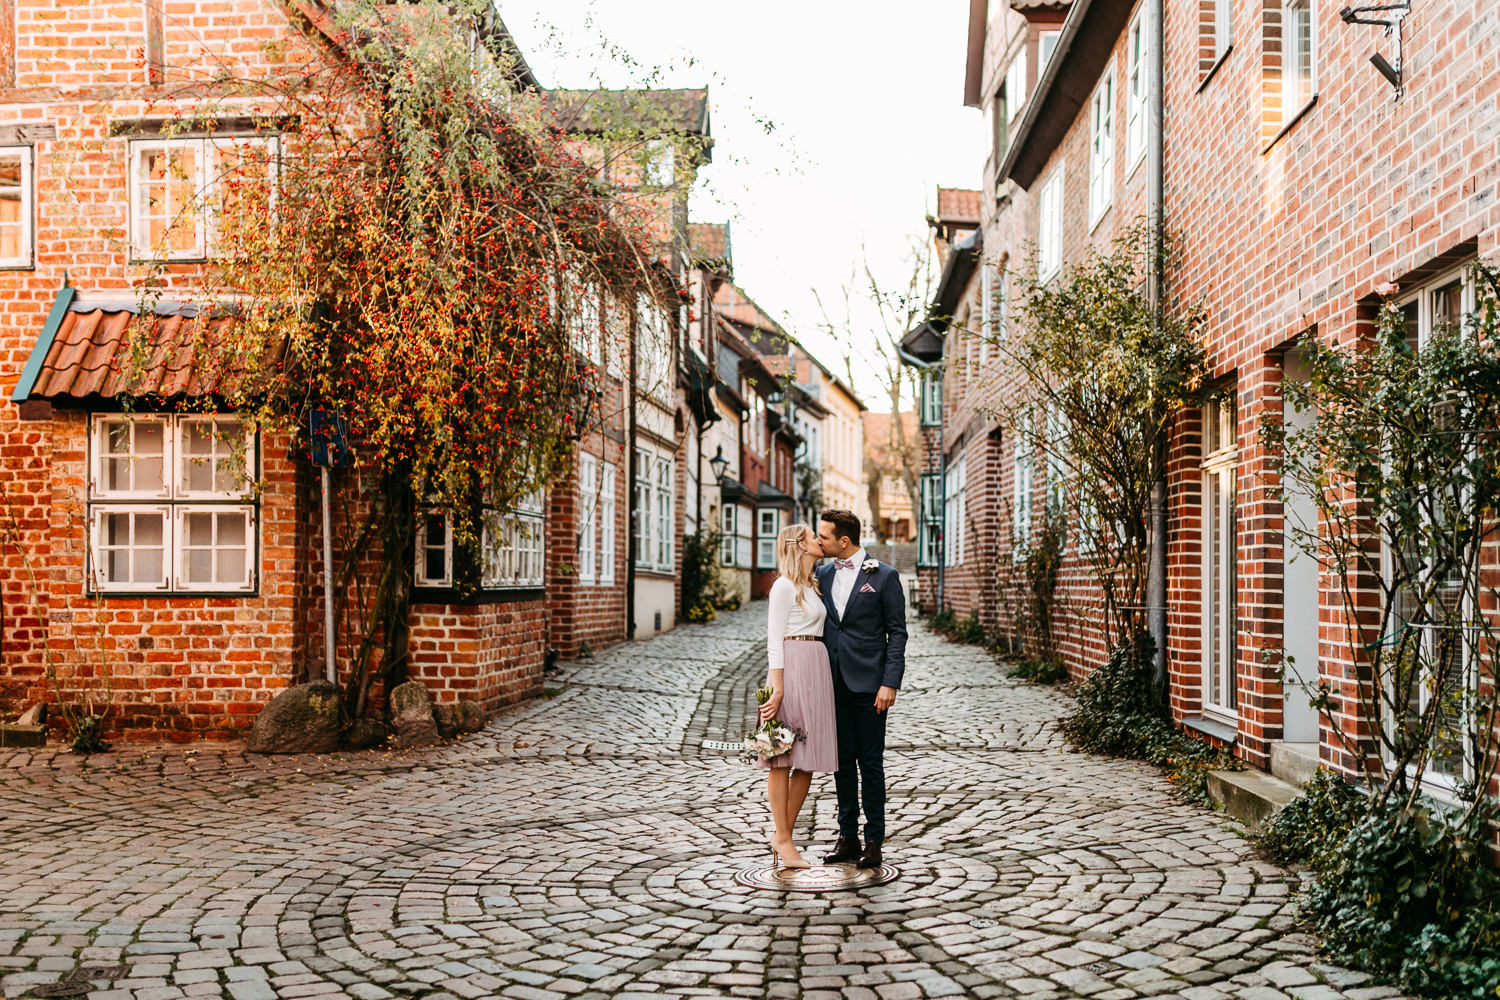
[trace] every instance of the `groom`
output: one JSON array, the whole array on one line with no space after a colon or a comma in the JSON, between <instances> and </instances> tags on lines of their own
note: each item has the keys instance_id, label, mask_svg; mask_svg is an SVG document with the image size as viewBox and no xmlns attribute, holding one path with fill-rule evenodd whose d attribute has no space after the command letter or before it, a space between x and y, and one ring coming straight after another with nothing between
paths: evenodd
<instances>
[{"instance_id":1,"label":"groom","mask_svg":"<svg viewBox=\"0 0 1500 1000\"><path fill-rule=\"evenodd\" d=\"M882 863L881 847L885 833L885 782L883 761L887 710L894 704L904 671L904 655L908 635L905 620L905 599L897 571L871 558L859 544L860 520L848 510L832 509L821 513L818 534L824 553L836 561L817 570L818 583L828 612L823 635L833 674L839 765L835 779L838 801L839 837L825 864L856 861L859 868L878 868ZM861 849L859 822L861 799L865 818L865 844Z\"/></svg>"}]
</instances>

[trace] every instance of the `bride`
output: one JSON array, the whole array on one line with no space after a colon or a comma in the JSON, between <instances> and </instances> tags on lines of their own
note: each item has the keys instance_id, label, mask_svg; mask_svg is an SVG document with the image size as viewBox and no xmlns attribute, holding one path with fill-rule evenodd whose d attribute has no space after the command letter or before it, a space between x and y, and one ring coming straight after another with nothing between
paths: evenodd
<instances>
[{"instance_id":1,"label":"bride","mask_svg":"<svg viewBox=\"0 0 1500 1000\"><path fill-rule=\"evenodd\" d=\"M828 656L821 638L827 612L814 577L814 568L824 551L813 529L799 524L782 529L776 540L778 576L769 593L768 645L770 698L760 709L760 722L778 718L806 735L789 753L757 765L768 770L767 790L776 830L771 846L783 868L809 868L793 842L794 825L810 786L812 772L837 772L838 760L832 677Z\"/></svg>"}]
</instances>

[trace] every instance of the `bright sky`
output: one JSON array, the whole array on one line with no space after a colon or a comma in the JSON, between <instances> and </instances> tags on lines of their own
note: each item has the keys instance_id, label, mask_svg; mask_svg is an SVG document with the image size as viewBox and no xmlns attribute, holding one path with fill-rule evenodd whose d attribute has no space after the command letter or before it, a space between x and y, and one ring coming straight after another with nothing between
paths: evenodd
<instances>
[{"instance_id":1,"label":"bright sky","mask_svg":"<svg viewBox=\"0 0 1500 1000\"><path fill-rule=\"evenodd\" d=\"M867 261L883 287L903 287L910 275L912 241L929 239L924 216L935 210L935 187L978 187L986 150L986 130L979 111L961 106L967 2L947 0L929 6L900 0L759 0L752 4L711 4L674 0L498 0L502 16L544 87L635 86L652 67L662 68L657 87L710 87L714 160L703 168L690 205L693 222L730 222L736 283L836 372L843 374L845 354L852 356L856 391L877 411L889 406L868 365L879 321L856 274ZM844 323L844 288L856 281L852 337L834 338L819 330L824 321L818 295L836 323ZM613 44L639 65L632 69L603 50Z\"/></svg>"}]
</instances>

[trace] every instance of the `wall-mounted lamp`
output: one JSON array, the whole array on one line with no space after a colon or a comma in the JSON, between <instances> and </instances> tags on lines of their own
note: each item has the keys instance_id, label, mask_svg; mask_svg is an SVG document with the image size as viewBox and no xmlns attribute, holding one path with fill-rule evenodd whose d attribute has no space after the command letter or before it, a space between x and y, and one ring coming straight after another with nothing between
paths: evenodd
<instances>
[{"instance_id":1,"label":"wall-mounted lamp","mask_svg":"<svg viewBox=\"0 0 1500 1000\"><path fill-rule=\"evenodd\" d=\"M1399 100L1404 95L1401 29L1402 21L1410 12L1410 0L1403 0L1399 3L1361 7L1345 7L1340 12L1341 19L1348 24L1364 24L1384 27L1386 35L1394 39L1393 59L1389 61L1378 52L1371 55L1370 62L1393 87L1395 99Z\"/></svg>"},{"instance_id":2,"label":"wall-mounted lamp","mask_svg":"<svg viewBox=\"0 0 1500 1000\"><path fill-rule=\"evenodd\" d=\"M731 461L723 456L722 445L718 445L716 456L708 461L716 480L723 480Z\"/></svg>"}]
</instances>

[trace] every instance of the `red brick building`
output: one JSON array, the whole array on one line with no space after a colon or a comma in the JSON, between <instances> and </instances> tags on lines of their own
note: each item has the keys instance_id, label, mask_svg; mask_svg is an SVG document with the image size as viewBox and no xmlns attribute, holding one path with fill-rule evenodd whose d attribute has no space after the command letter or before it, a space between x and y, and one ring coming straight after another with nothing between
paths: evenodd
<instances>
[{"instance_id":1,"label":"red brick building","mask_svg":"<svg viewBox=\"0 0 1500 1000\"><path fill-rule=\"evenodd\" d=\"M1293 560L1283 535L1284 519L1307 513L1283 510L1256 434L1262 414L1281 415L1280 383L1300 376L1299 341L1312 334L1346 344L1370 332L1381 283L1391 282L1418 332L1473 298L1461 265L1497 257L1500 182L1500 23L1475 4L1455 1L1415 4L1396 26L1402 57L1398 89L1369 62L1373 52L1395 62L1395 39L1377 27L1343 22L1333 7L1306 0L1269 3L993 5L972 3L965 102L982 110L994 142L983 172L982 224L977 233L944 232L944 272L932 320L906 337L910 362L931 366L923 421L929 443L923 502L923 594L933 596L941 573L943 604L993 625L1006 619L1003 573L1057 477L988 414L988 394L1005 393L1007 372L976 331L1002 338L1013 300L1006 273L1029 268L1050 275L1158 210L1184 253L1171 295L1206 307L1213 388L1226 390L1226 406L1183 415L1174 425L1168 500L1167 636L1172 712L1181 725L1221 742L1255 766L1270 767L1277 745L1313 747L1325 765L1353 766L1307 704L1306 686L1342 677L1352 657L1338 639L1339 600L1308 559ZM1072 616L1062 623L1061 653L1079 677L1104 655L1074 542L1067 551L1062 584ZM1462 764L1439 760L1430 779L1439 791L1461 776ZM1278 680L1276 663L1283 648L1302 668Z\"/></svg>"}]
</instances>

